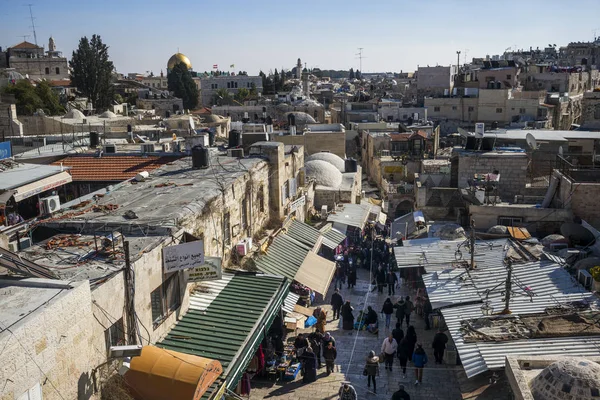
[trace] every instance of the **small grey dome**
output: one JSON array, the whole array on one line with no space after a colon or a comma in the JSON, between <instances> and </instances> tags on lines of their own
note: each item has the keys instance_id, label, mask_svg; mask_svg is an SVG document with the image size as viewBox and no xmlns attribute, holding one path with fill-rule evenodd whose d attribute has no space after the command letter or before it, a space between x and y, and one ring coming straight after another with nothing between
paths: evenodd
<instances>
[{"instance_id":1,"label":"small grey dome","mask_svg":"<svg viewBox=\"0 0 600 400\"><path fill-rule=\"evenodd\" d=\"M295 119L296 125L315 124L316 120L310 115L306 113L302 112L294 111L296 112L289 112L285 114L286 121L288 120L288 116L291 114L295 116Z\"/></svg>"},{"instance_id":2,"label":"small grey dome","mask_svg":"<svg viewBox=\"0 0 600 400\"><path fill-rule=\"evenodd\" d=\"M535 400L555 400L564 399L595 400L600 396L600 365L584 358L572 357L574 358L566 358L555 362L544 369L540 374L535 377L531 383L531 389Z\"/></svg>"},{"instance_id":3,"label":"small grey dome","mask_svg":"<svg viewBox=\"0 0 600 400\"><path fill-rule=\"evenodd\" d=\"M81 120L85 118L85 115L80 111L74 108L65 115L64 117L70 119L76 119Z\"/></svg>"},{"instance_id":4,"label":"small grey dome","mask_svg":"<svg viewBox=\"0 0 600 400\"><path fill-rule=\"evenodd\" d=\"M314 160L305 162L305 167L306 177L309 179L314 179L318 186L319 185L335 188L338 188L342 182L342 173L338 169L328 162L320 160Z\"/></svg>"},{"instance_id":5,"label":"small grey dome","mask_svg":"<svg viewBox=\"0 0 600 400\"><path fill-rule=\"evenodd\" d=\"M108 118L106 119L116 118L117 116L116 114L110 111L106 111L99 115L99 118Z\"/></svg>"},{"instance_id":6,"label":"small grey dome","mask_svg":"<svg viewBox=\"0 0 600 400\"><path fill-rule=\"evenodd\" d=\"M318 160L324 161L329 163L336 167L341 173L345 172L345 161L340 157L332 153L326 152L321 152L310 155L312 156L307 157L307 161Z\"/></svg>"}]
</instances>

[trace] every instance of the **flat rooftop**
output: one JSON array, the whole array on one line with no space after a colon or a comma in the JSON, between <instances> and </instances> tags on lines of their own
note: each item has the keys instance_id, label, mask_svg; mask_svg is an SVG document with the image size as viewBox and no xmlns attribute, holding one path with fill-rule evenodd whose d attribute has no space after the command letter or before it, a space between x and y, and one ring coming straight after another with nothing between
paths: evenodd
<instances>
[{"instance_id":1,"label":"flat rooftop","mask_svg":"<svg viewBox=\"0 0 600 400\"><path fill-rule=\"evenodd\" d=\"M30 183L52 176L68 169L60 166L54 166L31 164L20 163L10 159L0 160L0 190L6 190L15 189Z\"/></svg>"},{"instance_id":2,"label":"flat rooftop","mask_svg":"<svg viewBox=\"0 0 600 400\"><path fill-rule=\"evenodd\" d=\"M229 186L254 168L267 163L261 158L246 158L242 159L213 155L210 162L212 167L204 169L193 169L191 157L185 157L165 165L151 172L149 178L142 182L128 181L118 185L111 191L96 200L86 200L74 205L69 209L62 210L43 224L61 229L86 228L88 233L96 229L107 230L106 226L110 225L115 229L123 229L125 233L148 234L150 230L156 233L163 228L163 233L178 226L181 219L191 215L202 214L204 206L210 205L211 200L221 195L221 188Z\"/></svg>"}]
</instances>

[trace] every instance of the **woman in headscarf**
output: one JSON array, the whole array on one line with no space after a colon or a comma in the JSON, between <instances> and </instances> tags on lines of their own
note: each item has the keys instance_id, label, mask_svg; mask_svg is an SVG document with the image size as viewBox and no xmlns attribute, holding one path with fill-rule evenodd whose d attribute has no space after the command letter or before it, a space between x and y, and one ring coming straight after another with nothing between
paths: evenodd
<instances>
[{"instance_id":1,"label":"woman in headscarf","mask_svg":"<svg viewBox=\"0 0 600 400\"><path fill-rule=\"evenodd\" d=\"M346 301L341 310L342 323L343 325L342 326L344 330L353 330L354 328L354 317L352 312L354 308L350 305L350 301Z\"/></svg>"},{"instance_id":2,"label":"woman in headscarf","mask_svg":"<svg viewBox=\"0 0 600 400\"><path fill-rule=\"evenodd\" d=\"M367 376L368 380L368 387L370 390L371 382L373 383L373 393L377 394L376 389L376 381L375 377L379 375L379 357L375 355L375 351L370 351L369 355L368 355L364 369L363 375Z\"/></svg>"},{"instance_id":3,"label":"woman in headscarf","mask_svg":"<svg viewBox=\"0 0 600 400\"><path fill-rule=\"evenodd\" d=\"M317 361L316 356L312 348L309 346L303 354L302 357L303 381L305 383L310 383L316 381L317 376L316 371L317 373Z\"/></svg>"}]
</instances>

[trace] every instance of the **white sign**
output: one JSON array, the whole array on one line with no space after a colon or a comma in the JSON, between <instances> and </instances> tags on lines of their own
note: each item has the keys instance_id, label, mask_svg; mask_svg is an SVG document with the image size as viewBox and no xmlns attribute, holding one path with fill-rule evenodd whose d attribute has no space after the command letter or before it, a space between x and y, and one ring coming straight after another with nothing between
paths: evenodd
<instances>
[{"instance_id":1,"label":"white sign","mask_svg":"<svg viewBox=\"0 0 600 400\"><path fill-rule=\"evenodd\" d=\"M302 196L290 204L289 209L290 207L290 213L305 205L305 196Z\"/></svg>"},{"instance_id":2,"label":"white sign","mask_svg":"<svg viewBox=\"0 0 600 400\"><path fill-rule=\"evenodd\" d=\"M475 132L476 136L483 137L485 130L485 124L483 123L476 123L475 126Z\"/></svg>"},{"instance_id":3,"label":"white sign","mask_svg":"<svg viewBox=\"0 0 600 400\"><path fill-rule=\"evenodd\" d=\"M188 282L194 282L214 280L218 280L222 278L222 259L218 257L205 257L205 263L199 266L190 269L186 271L187 277Z\"/></svg>"},{"instance_id":4,"label":"white sign","mask_svg":"<svg viewBox=\"0 0 600 400\"><path fill-rule=\"evenodd\" d=\"M163 249L163 258L164 272L165 274L185 269L196 267L204 264L204 245L202 240L191 242L177 245L165 247Z\"/></svg>"}]
</instances>

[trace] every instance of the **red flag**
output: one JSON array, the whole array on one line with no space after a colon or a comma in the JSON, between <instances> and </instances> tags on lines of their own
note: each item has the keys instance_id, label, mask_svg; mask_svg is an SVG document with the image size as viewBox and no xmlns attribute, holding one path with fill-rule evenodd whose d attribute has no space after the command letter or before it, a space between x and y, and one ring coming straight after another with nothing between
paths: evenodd
<instances>
[{"instance_id":1,"label":"red flag","mask_svg":"<svg viewBox=\"0 0 600 400\"><path fill-rule=\"evenodd\" d=\"M214 64L213 67L213 69L218 69L218 64Z\"/></svg>"}]
</instances>

